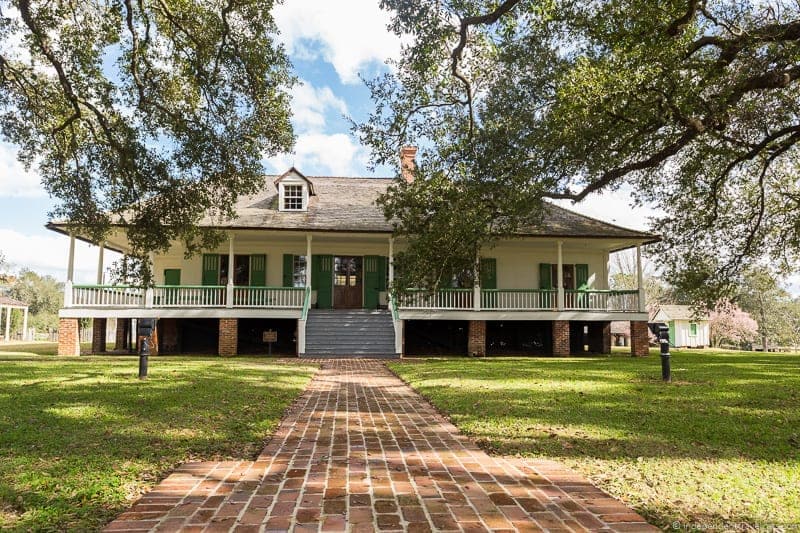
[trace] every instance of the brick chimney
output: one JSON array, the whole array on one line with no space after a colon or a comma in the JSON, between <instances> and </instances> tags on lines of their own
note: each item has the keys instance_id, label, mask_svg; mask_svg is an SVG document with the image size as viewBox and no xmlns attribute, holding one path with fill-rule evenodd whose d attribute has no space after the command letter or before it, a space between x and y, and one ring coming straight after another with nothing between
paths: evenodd
<instances>
[{"instance_id":1,"label":"brick chimney","mask_svg":"<svg viewBox=\"0 0 800 533\"><path fill-rule=\"evenodd\" d=\"M414 180L414 174L416 169L415 158L418 148L414 146L403 146L400 151L401 167L401 174L407 183L412 183Z\"/></svg>"}]
</instances>

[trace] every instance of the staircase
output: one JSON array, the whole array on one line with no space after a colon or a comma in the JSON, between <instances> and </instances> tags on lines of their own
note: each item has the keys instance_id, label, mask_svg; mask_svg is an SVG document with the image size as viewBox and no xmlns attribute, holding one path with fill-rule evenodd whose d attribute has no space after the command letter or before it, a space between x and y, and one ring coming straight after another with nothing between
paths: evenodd
<instances>
[{"instance_id":1,"label":"staircase","mask_svg":"<svg viewBox=\"0 0 800 533\"><path fill-rule=\"evenodd\" d=\"M347 357L362 358L396 358L394 329L390 310L318 310L310 309L308 315L306 326L306 352L300 356L315 358L320 357L343 358Z\"/></svg>"}]
</instances>

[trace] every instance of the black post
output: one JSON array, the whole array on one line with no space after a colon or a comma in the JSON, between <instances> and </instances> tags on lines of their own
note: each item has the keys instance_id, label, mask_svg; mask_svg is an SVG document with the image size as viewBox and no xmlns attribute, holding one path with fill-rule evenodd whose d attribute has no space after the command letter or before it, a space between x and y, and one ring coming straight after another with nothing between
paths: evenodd
<instances>
[{"instance_id":1,"label":"black post","mask_svg":"<svg viewBox=\"0 0 800 533\"><path fill-rule=\"evenodd\" d=\"M669 328L665 325L659 325L659 335L661 364L662 370L662 380L666 382L671 382L670 354L669 349Z\"/></svg>"},{"instance_id":2,"label":"black post","mask_svg":"<svg viewBox=\"0 0 800 533\"><path fill-rule=\"evenodd\" d=\"M150 354L149 341L149 337L143 337L139 355L139 366L138 379L144 379L147 377L148 369L148 357Z\"/></svg>"},{"instance_id":3,"label":"black post","mask_svg":"<svg viewBox=\"0 0 800 533\"><path fill-rule=\"evenodd\" d=\"M141 337L142 341L139 353L139 379L144 379L147 377L148 369L148 357L150 354L149 340L155 327L155 319L139 319L137 322L137 339Z\"/></svg>"}]
</instances>

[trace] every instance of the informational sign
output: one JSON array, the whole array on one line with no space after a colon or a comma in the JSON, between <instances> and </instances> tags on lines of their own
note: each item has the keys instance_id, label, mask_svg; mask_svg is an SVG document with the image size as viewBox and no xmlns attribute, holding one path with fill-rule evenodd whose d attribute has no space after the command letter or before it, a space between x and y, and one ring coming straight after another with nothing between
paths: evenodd
<instances>
[{"instance_id":1,"label":"informational sign","mask_svg":"<svg viewBox=\"0 0 800 533\"><path fill-rule=\"evenodd\" d=\"M273 343L277 342L277 331L275 330L268 330L263 332L263 342L266 343Z\"/></svg>"}]
</instances>

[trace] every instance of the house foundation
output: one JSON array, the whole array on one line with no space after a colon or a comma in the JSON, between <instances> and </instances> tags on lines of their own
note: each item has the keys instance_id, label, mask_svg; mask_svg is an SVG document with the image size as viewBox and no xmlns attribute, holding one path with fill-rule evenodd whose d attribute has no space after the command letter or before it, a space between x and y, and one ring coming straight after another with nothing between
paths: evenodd
<instances>
[{"instance_id":1,"label":"house foundation","mask_svg":"<svg viewBox=\"0 0 800 533\"><path fill-rule=\"evenodd\" d=\"M486 321L480 320L474 320L469 322L468 339L468 355L475 357L486 357Z\"/></svg>"},{"instance_id":2,"label":"house foundation","mask_svg":"<svg viewBox=\"0 0 800 533\"><path fill-rule=\"evenodd\" d=\"M107 348L106 344L107 322L107 318L93 318L92 333L92 345L91 352L94 354L105 353Z\"/></svg>"},{"instance_id":3,"label":"house foundation","mask_svg":"<svg viewBox=\"0 0 800 533\"><path fill-rule=\"evenodd\" d=\"M238 319L221 318L219 321L219 336L218 349L219 355L225 357L238 355Z\"/></svg>"},{"instance_id":4,"label":"house foundation","mask_svg":"<svg viewBox=\"0 0 800 533\"><path fill-rule=\"evenodd\" d=\"M75 318L59 318L58 343L58 350L57 352L59 356L80 356L79 329L79 321Z\"/></svg>"},{"instance_id":5,"label":"house foundation","mask_svg":"<svg viewBox=\"0 0 800 533\"><path fill-rule=\"evenodd\" d=\"M630 321L631 337L631 355L634 357L641 357L649 355L649 331L647 322L643 321Z\"/></svg>"},{"instance_id":6,"label":"house foundation","mask_svg":"<svg viewBox=\"0 0 800 533\"><path fill-rule=\"evenodd\" d=\"M611 322L602 322L602 354L610 354L611 352L612 345Z\"/></svg>"},{"instance_id":7,"label":"house foundation","mask_svg":"<svg viewBox=\"0 0 800 533\"><path fill-rule=\"evenodd\" d=\"M553 348L552 352L554 356L566 357L570 355L570 325L569 321L557 321L552 322L553 332L552 336Z\"/></svg>"}]
</instances>

